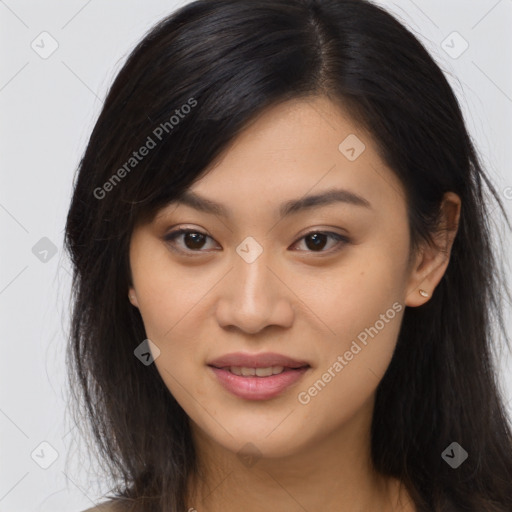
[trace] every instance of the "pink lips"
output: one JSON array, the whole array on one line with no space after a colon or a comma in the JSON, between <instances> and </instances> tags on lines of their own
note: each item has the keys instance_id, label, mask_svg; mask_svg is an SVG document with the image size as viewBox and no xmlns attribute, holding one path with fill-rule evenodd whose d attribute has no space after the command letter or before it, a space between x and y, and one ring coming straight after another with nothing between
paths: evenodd
<instances>
[{"instance_id":1,"label":"pink lips","mask_svg":"<svg viewBox=\"0 0 512 512\"><path fill-rule=\"evenodd\" d=\"M240 353L232 353L213 360L208 365L226 390L239 397L250 400L265 400L275 397L300 379L310 366L307 362L274 353L264 353L255 355ZM265 377L251 376L238 376L229 371L230 366L254 368L261 368L273 366L281 366L285 368L282 373Z\"/></svg>"},{"instance_id":2,"label":"pink lips","mask_svg":"<svg viewBox=\"0 0 512 512\"><path fill-rule=\"evenodd\" d=\"M298 360L280 354L274 353L249 354L238 352L225 355L211 361L206 364L220 368L233 366L253 368L261 368L273 366L281 366L291 368L297 368L310 365L306 361Z\"/></svg>"}]
</instances>

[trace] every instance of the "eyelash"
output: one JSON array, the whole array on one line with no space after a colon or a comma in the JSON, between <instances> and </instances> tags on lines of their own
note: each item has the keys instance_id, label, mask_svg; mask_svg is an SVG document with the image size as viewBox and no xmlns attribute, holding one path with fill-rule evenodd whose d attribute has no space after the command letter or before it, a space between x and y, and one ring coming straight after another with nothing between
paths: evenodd
<instances>
[{"instance_id":1,"label":"eyelash","mask_svg":"<svg viewBox=\"0 0 512 512\"><path fill-rule=\"evenodd\" d=\"M306 252L322 254L330 254L339 251L346 244L350 243L350 241L347 237L334 232L314 230L307 233L300 238L295 243L308 237L315 234L327 235L339 242L334 247L328 250L312 251L306 251ZM194 234L199 234L213 240L210 236L200 231L192 229L186 229L180 228L165 235L164 240L170 244L181 235L193 233ZM190 257L198 256L198 254L189 254L192 253L198 253L207 252L200 249L196 250L188 249L184 250L173 247L173 249Z\"/></svg>"}]
</instances>

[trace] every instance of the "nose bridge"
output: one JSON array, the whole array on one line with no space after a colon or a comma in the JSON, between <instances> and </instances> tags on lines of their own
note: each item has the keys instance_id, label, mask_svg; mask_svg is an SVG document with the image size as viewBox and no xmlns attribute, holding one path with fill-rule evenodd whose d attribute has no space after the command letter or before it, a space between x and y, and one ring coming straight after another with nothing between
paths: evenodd
<instances>
[{"instance_id":1,"label":"nose bridge","mask_svg":"<svg viewBox=\"0 0 512 512\"><path fill-rule=\"evenodd\" d=\"M217 311L219 323L224 326L233 325L247 332L257 332L270 324L279 324L287 327L291 321L292 310L286 287L281 284L272 270L272 262L271 251L248 237L237 248L233 260L233 269L229 273L225 282Z\"/></svg>"},{"instance_id":2,"label":"nose bridge","mask_svg":"<svg viewBox=\"0 0 512 512\"><path fill-rule=\"evenodd\" d=\"M274 293L273 286L271 281L275 278L269 270L269 260L268 255L269 251L265 251L252 261L248 261L241 257L239 261L235 264L236 293L238 293L243 305L248 305L256 302L260 302L260 306L264 306L268 302L272 300Z\"/></svg>"}]
</instances>

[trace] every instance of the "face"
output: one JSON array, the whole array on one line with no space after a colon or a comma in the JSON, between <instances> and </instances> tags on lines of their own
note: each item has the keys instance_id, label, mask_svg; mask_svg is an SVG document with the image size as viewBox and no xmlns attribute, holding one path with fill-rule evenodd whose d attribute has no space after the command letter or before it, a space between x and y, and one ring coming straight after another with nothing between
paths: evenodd
<instances>
[{"instance_id":1,"label":"face","mask_svg":"<svg viewBox=\"0 0 512 512\"><path fill-rule=\"evenodd\" d=\"M379 157L372 139L337 106L323 98L291 101L272 108L252 122L221 157L188 191L196 198L168 205L150 222L134 229L129 251L132 274L131 302L139 309L156 358L154 362L166 386L187 413L194 428L233 453L250 443L265 457L279 457L296 453L343 429L366 410L392 357L408 295L417 291L408 263L410 242L404 192L400 182ZM256 356L255 360L218 360L232 353ZM257 357L268 353L287 358L286 362L275 357ZM260 375L239 375L235 373L253 374L258 366ZM212 363L231 369L213 369ZM276 375L268 376L270 366Z\"/></svg>"}]
</instances>

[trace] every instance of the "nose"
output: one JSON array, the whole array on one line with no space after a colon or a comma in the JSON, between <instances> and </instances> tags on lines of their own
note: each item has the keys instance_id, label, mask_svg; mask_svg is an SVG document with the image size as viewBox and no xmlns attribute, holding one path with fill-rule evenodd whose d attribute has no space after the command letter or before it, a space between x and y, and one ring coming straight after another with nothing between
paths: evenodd
<instances>
[{"instance_id":1,"label":"nose","mask_svg":"<svg viewBox=\"0 0 512 512\"><path fill-rule=\"evenodd\" d=\"M289 289L285 279L269 263L264 252L254 261L249 263L237 256L234 261L234 267L221 282L220 294L216 310L216 315L219 325L224 328L236 328L248 334L256 334L270 325L274 325L287 328L293 324L294 312L292 305L293 292Z\"/></svg>"}]
</instances>

